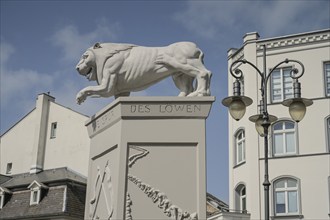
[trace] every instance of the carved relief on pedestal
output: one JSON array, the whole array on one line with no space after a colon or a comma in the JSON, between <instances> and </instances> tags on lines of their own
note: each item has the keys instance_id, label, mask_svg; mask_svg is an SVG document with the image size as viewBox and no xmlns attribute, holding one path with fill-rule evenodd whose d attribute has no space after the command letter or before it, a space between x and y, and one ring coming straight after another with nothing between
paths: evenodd
<instances>
[{"instance_id":1,"label":"carved relief on pedestal","mask_svg":"<svg viewBox=\"0 0 330 220\"><path fill-rule=\"evenodd\" d=\"M133 165L134 165L137 160L142 158L146 156L146 155L150 152L142 148L137 146L132 145L131 144L130 149L134 149L134 150L138 151L138 153L131 155L128 160L128 165L130 169Z\"/></svg>"},{"instance_id":2,"label":"carved relief on pedestal","mask_svg":"<svg viewBox=\"0 0 330 220\"><path fill-rule=\"evenodd\" d=\"M130 174L126 177L143 192L146 196L150 198L150 199L158 208L163 210L164 214L168 217L172 219L179 220L198 220L198 216L196 212L191 214L188 212L183 210L179 207L173 204L168 198L166 194L144 182L140 179ZM130 169L134 165L136 161L146 156L150 152L145 149L135 146L130 146L130 148L140 152L130 155L128 159L128 165ZM129 194L127 191L126 204L126 220L134 220L131 212L131 208L132 202Z\"/></svg>"},{"instance_id":3,"label":"carved relief on pedestal","mask_svg":"<svg viewBox=\"0 0 330 220\"><path fill-rule=\"evenodd\" d=\"M125 214L126 218L124 219L129 220L133 220L131 213L131 209L132 203L130 196L130 195L128 192L126 195L126 216Z\"/></svg>"},{"instance_id":4,"label":"carved relief on pedestal","mask_svg":"<svg viewBox=\"0 0 330 220\"><path fill-rule=\"evenodd\" d=\"M92 194L90 202L89 201L90 205L89 217L94 220L95 219L100 219L96 212L99 201L102 196L104 198L107 211L107 217L106 219L110 220L113 214L113 206L112 202L113 196L113 188L111 180L111 171L109 166L109 162L108 160L103 170L101 170L100 166L97 166L97 174L95 179L95 183L92 192Z\"/></svg>"}]
</instances>

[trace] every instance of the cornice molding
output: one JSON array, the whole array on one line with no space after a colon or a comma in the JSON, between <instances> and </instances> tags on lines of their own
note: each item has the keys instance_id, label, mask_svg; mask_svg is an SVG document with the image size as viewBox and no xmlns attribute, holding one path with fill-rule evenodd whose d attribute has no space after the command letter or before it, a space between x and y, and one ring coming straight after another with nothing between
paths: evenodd
<instances>
[{"instance_id":1,"label":"cornice molding","mask_svg":"<svg viewBox=\"0 0 330 220\"><path fill-rule=\"evenodd\" d=\"M288 47L289 46L302 45L314 43L326 42L330 42L330 31L326 32L322 32L311 34L302 35L282 38L263 40L257 41L257 50L262 50L262 45L266 45L266 48L269 49Z\"/></svg>"}]
</instances>

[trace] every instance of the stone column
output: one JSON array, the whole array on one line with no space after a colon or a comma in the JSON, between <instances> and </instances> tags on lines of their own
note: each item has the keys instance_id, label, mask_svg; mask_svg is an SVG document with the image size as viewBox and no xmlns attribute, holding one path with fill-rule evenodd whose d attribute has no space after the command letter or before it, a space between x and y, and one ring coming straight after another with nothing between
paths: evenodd
<instances>
[{"instance_id":1,"label":"stone column","mask_svg":"<svg viewBox=\"0 0 330 220\"><path fill-rule=\"evenodd\" d=\"M177 219L206 219L206 176L205 153L206 149L205 140L205 120L208 116L211 106L215 99L214 97L197 97L193 98L179 97L120 97L91 118L86 124L91 140L91 144L85 215L85 219L148 219L152 220Z\"/></svg>"}]
</instances>

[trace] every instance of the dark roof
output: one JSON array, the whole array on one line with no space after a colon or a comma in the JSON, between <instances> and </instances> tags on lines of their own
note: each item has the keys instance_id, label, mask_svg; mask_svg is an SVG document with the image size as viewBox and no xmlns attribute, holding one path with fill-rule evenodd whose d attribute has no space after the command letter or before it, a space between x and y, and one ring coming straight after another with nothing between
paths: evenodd
<instances>
[{"instance_id":1,"label":"dark roof","mask_svg":"<svg viewBox=\"0 0 330 220\"><path fill-rule=\"evenodd\" d=\"M4 183L11 179L12 177L0 174L0 186L3 182Z\"/></svg>"},{"instance_id":2,"label":"dark roof","mask_svg":"<svg viewBox=\"0 0 330 220\"><path fill-rule=\"evenodd\" d=\"M68 181L86 185L87 181L85 177L73 171L66 167L62 167L64 168L59 168L47 170L45 170L36 174L25 173L21 174L13 175L12 174L11 179L8 179L2 183L0 185L9 189L24 187L26 187L32 183L35 180L41 183L46 184L59 182L64 181Z\"/></svg>"},{"instance_id":3,"label":"dark roof","mask_svg":"<svg viewBox=\"0 0 330 220\"><path fill-rule=\"evenodd\" d=\"M0 219L30 219L40 218L61 217L69 216L75 219L83 219L84 214L85 196L86 192L84 186L73 186L69 184L66 188L65 185L52 187L42 192L42 198L38 205L30 205L30 190L26 190L14 192L12 195L0 211Z\"/></svg>"}]
</instances>

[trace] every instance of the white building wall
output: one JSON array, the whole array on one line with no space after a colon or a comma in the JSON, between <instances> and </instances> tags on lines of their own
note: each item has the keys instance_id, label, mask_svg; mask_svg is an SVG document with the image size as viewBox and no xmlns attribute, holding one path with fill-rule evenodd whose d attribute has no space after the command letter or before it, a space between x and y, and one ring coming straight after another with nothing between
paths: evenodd
<instances>
[{"instance_id":1,"label":"white building wall","mask_svg":"<svg viewBox=\"0 0 330 220\"><path fill-rule=\"evenodd\" d=\"M304 219L328 219L330 211L330 188L329 184L330 168L330 156L326 141L325 119L330 115L330 98L325 96L323 63L330 60L330 30L316 32L270 39L258 39L258 36L252 33L244 37L244 46L235 54L234 50L229 51L228 67L237 59L243 58L258 66L261 71L263 70L262 50L258 47L263 44L267 44L267 67L270 68L287 58L301 61L305 67L305 73L299 80L302 86L302 97L313 99L314 104L308 108L304 119L297 124L297 144L298 154L291 157L274 157L270 154L269 165L270 182L282 176L291 176L299 179L300 185L300 201L301 214ZM262 185L264 178L264 139L258 137L253 123L247 119L254 114L259 114L256 107L260 99L260 79L253 68L248 65L241 65L240 69L244 72L245 95L253 99L254 103L248 107L244 118L237 122L229 116L229 167L230 209L235 209L235 187L240 183L244 183L247 191L247 210L251 215L251 219L259 219L264 218L264 190ZM234 135L237 129L245 127L246 145L246 162L238 166L234 166L235 150ZM270 83L268 83L268 112L276 116L280 119L290 119L288 108L280 104L272 104L270 98ZM230 96L232 93L232 83L235 79L229 75L228 79ZM272 185L270 192L271 200L271 209L270 214L274 216ZM271 132L269 143L271 151L272 144ZM289 63L282 66L291 66Z\"/></svg>"},{"instance_id":2,"label":"white building wall","mask_svg":"<svg viewBox=\"0 0 330 220\"><path fill-rule=\"evenodd\" d=\"M70 109L55 103L53 99L45 94L40 94L37 100L37 106L43 106L43 108L48 108L47 112L47 117L38 117L38 113L43 112L35 109L26 116L9 130L1 136L0 174L6 175L6 171L7 163L12 163L12 170L11 175L20 173L31 172L31 167L42 160L42 170L63 167L67 167L83 175L87 176L88 170L88 158L90 141L87 133L87 129L84 124L88 117L74 111ZM46 132L41 132L46 139L39 138L35 128L41 125L40 120L46 120ZM50 138L51 123L57 122L56 137ZM38 105L38 100L46 100L49 98L50 102L46 105ZM39 139L42 144L35 143ZM44 150L40 149L44 146Z\"/></svg>"},{"instance_id":3,"label":"white building wall","mask_svg":"<svg viewBox=\"0 0 330 220\"><path fill-rule=\"evenodd\" d=\"M89 138L85 124L87 117L71 110L56 103L51 103L50 106L47 130L46 146L45 156L44 169L50 169L56 167L68 167L86 176L87 176L88 172L89 140ZM51 126L52 122L57 122L57 129L55 138L50 138Z\"/></svg>"},{"instance_id":4,"label":"white building wall","mask_svg":"<svg viewBox=\"0 0 330 220\"><path fill-rule=\"evenodd\" d=\"M6 175L7 164L12 162L12 170L11 174L15 174L20 173L27 172L30 170L34 138L35 109L28 114L19 122L16 125L1 136L0 148L1 152L0 157L1 155L0 162L0 174Z\"/></svg>"}]
</instances>

